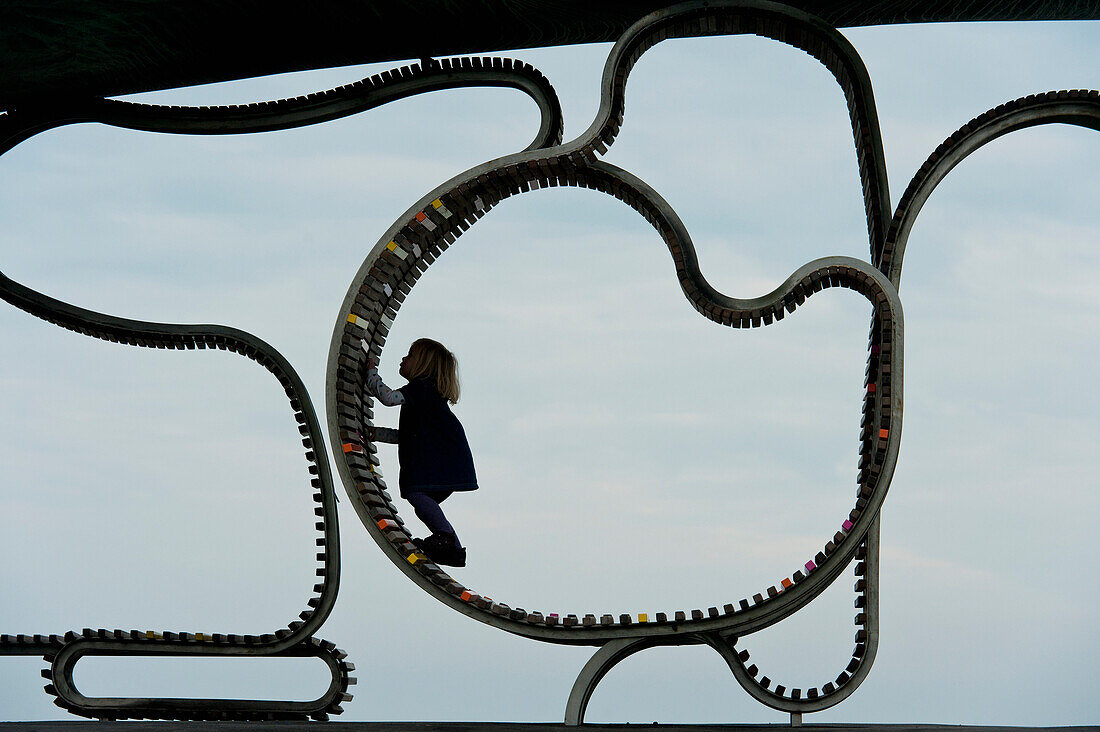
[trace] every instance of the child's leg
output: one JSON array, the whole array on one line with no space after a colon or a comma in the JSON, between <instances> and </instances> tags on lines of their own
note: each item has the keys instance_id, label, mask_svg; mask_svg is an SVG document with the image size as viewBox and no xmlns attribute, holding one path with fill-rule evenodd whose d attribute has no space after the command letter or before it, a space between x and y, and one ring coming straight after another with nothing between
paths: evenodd
<instances>
[{"instance_id":1,"label":"child's leg","mask_svg":"<svg viewBox=\"0 0 1100 732\"><path fill-rule=\"evenodd\" d=\"M440 507L439 503L451 495L451 491L441 491L437 492L410 492L406 498L413 507L416 515L427 527L434 534L445 534L454 538L455 546L460 547L462 546L452 526L446 518Z\"/></svg>"}]
</instances>

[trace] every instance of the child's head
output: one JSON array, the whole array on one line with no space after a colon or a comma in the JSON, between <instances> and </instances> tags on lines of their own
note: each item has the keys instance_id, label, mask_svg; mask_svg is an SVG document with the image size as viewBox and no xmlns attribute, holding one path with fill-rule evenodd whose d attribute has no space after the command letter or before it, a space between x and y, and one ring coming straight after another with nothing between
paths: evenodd
<instances>
[{"instance_id":1,"label":"child's head","mask_svg":"<svg viewBox=\"0 0 1100 732\"><path fill-rule=\"evenodd\" d=\"M415 341L411 344L408 354L401 362L400 374L407 379L426 377L432 381L441 395L452 404L457 403L460 393L456 359L453 353L435 340L423 338Z\"/></svg>"}]
</instances>

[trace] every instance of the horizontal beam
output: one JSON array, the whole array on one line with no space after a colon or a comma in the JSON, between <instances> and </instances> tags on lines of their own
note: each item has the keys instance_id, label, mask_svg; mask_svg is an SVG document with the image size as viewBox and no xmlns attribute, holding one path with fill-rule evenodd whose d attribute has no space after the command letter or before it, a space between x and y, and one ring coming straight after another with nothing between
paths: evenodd
<instances>
[{"instance_id":1,"label":"horizontal beam","mask_svg":"<svg viewBox=\"0 0 1100 732\"><path fill-rule=\"evenodd\" d=\"M0 110L44 99L114 96L296 71L446 55L613 41L644 14L676 4L659 0L608 0L598 3L581 0L420 0L413 2L368 2L341 0L307 4L156 0L123 3L118 0L5 0L0 11ZM966 4L928 3L917 0L790 0L787 5L817 16L834 27L955 21L1100 19L1100 4L1092 0L978 0Z\"/></svg>"}]
</instances>

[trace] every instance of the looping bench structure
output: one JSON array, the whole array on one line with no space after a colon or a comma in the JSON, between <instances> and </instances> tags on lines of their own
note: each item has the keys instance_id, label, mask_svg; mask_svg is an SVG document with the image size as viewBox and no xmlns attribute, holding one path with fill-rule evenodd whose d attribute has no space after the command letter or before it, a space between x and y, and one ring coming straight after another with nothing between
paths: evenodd
<instances>
[{"instance_id":1,"label":"looping bench structure","mask_svg":"<svg viewBox=\"0 0 1100 732\"><path fill-rule=\"evenodd\" d=\"M424 196L388 229L366 258L343 301L330 348L326 398L330 436L341 479L361 520L388 558L429 595L469 617L518 635L547 642L600 647L578 677L567 702L566 723L581 724L592 691L611 667L635 652L658 645L707 644L724 656L736 679L754 698L799 720L802 714L831 707L851 695L870 671L878 645L879 512L896 465L902 422L903 326L898 287L904 239L923 201L952 166L982 144L1014 129L1052 121L1097 126L1097 92L1061 92L1016 101L993 110L953 135L920 172L891 221L884 156L869 76L856 51L833 27L807 14L776 3L747 0L740 2L691 2L653 13L637 23L614 45L604 69L600 110L588 130L576 140L546 150L534 149L497 159L458 175ZM514 607L459 582L417 549L387 490L375 445L365 438L374 420L372 400L363 389L367 360L380 360L390 326L420 276L463 232L505 199L552 186L586 187L613 196L643 215L668 247L683 294L701 315L734 328L766 326L791 314L817 291L840 286L860 292L873 306L858 459L858 486L853 507L818 553L775 584L754 595L704 609L649 613L572 614ZM689 233L675 212L659 194L635 176L600 159L613 143L624 120L626 82L632 67L644 52L664 39L749 33L774 39L802 49L829 69L844 93L850 115L866 210L871 263L845 257L828 257L805 264L770 294L751 299L733 298L715 290L701 273ZM739 639L788 617L826 589L854 559L856 630L852 659L836 678L812 689L789 688L765 676L738 645Z\"/></svg>"},{"instance_id":2,"label":"looping bench structure","mask_svg":"<svg viewBox=\"0 0 1100 732\"><path fill-rule=\"evenodd\" d=\"M798 9L762 0L691 2L655 12L636 22L614 45L603 72L600 110L586 133L563 145L561 110L552 86L531 66L505 59L451 59L406 67L348 86L310 96L246 106L196 108L155 106L100 99L62 105L14 106L0 112L0 153L44 130L81 121L141 130L187 134L236 134L305 126L360 112L386 102L429 91L470 86L507 86L528 93L540 106L542 123L528 148L468 170L426 194L386 231L360 267L341 306L330 347L325 394L328 431L339 475L361 521L386 556L427 594L462 614L502 630L539 641L598 647L575 683L567 703L566 723L580 724L594 688L613 665L641 650L662 645L706 644L720 653L741 685L757 700L800 721L801 714L834 706L855 691L872 667L878 644L879 513L897 462L902 424L903 323L899 287L904 247L916 216L940 180L965 157L993 139L1025 127L1062 122L1100 130L1100 98L1095 90L1052 92L1011 101L976 118L948 138L918 171L891 218L884 157L870 80L859 55L833 26ZM476 221L511 197L555 186L585 187L615 197L645 217L668 248L685 298L705 318L733 328L766 327L788 316L821 290L840 286L859 292L872 306L855 503L817 553L767 589L706 608L648 613L573 613L516 608L457 581L418 550L386 487L375 445L366 439L375 415L363 388L367 358L379 359L396 314L423 272ZM737 34L761 35L800 48L828 68L844 93L850 116L867 217L870 262L835 255L806 263L765 296L740 300L715 290L701 273L689 232L672 207L643 180L601 159L615 139L624 120L626 80L642 53L664 39ZM51 665L43 673L58 705L78 715L108 719L323 719L342 710L353 667L333 644L314 637L336 601L340 560L333 487L320 426L300 377L275 349L249 333L226 327L145 323L88 311L39 293L0 275L0 298L38 318L86 335L130 345L177 350L215 348L237 352L259 362L284 386L303 440L317 514L318 583L299 619L269 635L243 635L91 629L59 635L1 635L0 655L43 655ZM333 678L327 693L313 702L198 699L88 698L73 683L73 665L86 655L135 656L313 656L326 662ZM851 660L835 678L813 689L789 688L764 675L742 646L742 638L791 616L831 585L854 562L856 631Z\"/></svg>"}]
</instances>

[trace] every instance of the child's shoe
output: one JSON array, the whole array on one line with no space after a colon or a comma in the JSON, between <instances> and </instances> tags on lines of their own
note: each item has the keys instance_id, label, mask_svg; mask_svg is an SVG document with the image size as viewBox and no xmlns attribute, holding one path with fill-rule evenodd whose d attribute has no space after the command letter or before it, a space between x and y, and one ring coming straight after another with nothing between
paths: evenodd
<instances>
[{"instance_id":1,"label":"child's shoe","mask_svg":"<svg viewBox=\"0 0 1100 732\"><path fill-rule=\"evenodd\" d=\"M413 541L438 565L464 567L466 563L466 551L464 547L458 546L454 536L442 534L434 534L423 539Z\"/></svg>"},{"instance_id":2,"label":"child's shoe","mask_svg":"<svg viewBox=\"0 0 1100 732\"><path fill-rule=\"evenodd\" d=\"M453 545L438 552L432 556L436 564L448 566L461 567L466 567L466 548Z\"/></svg>"}]
</instances>

